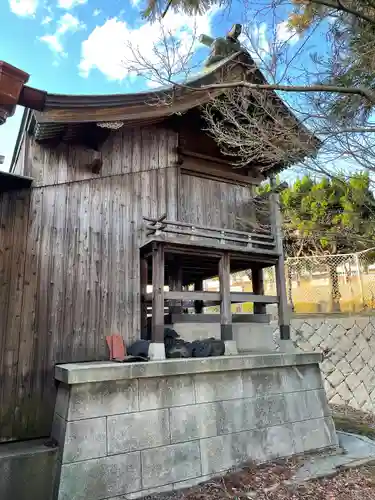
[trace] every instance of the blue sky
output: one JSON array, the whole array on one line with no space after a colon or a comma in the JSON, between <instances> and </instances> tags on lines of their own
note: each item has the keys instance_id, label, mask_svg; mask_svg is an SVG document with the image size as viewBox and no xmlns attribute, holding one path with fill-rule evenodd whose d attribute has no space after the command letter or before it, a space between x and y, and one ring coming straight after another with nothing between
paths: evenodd
<instances>
[{"instance_id":1,"label":"blue sky","mask_svg":"<svg viewBox=\"0 0 375 500\"><path fill-rule=\"evenodd\" d=\"M154 47L160 38L160 27L158 23L151 24L143 20L140 13L144 5L142 0L1 0L0 5L1 30L0 35L0 60L6 61L30 74L29 85L52 93L95 94L132 92L156 85L137 76L126 62L132 59L129 43L137 46L145 59L151 62L155 59ZM213 36L223 35L234 22L242 22L243 13L234 2L230 12L214 8L205 14L194 18L170 11L163 22L164 29L173 32L183 51L187 51L191 38L202 33ZM23 110L18 108L15 115L0 128L0 154L6 155L6 163L0 168L8 169ZM264 23L253 28L261 51L267 52L267 29ZM276 24L278 37L283 41L290 37L281 18ZM204 57L208 49L196 47ZM293 45L298 39L292 39L287 42Z\"/></svg>"}]
</instances>

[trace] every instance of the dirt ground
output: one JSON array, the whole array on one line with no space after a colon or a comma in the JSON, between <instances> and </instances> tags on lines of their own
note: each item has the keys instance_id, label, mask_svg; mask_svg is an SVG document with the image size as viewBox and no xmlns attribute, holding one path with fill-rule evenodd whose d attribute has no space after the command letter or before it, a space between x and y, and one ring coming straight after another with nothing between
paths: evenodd
<instances>
[{"instance_id":1,"label":"dirt ground","mask_svg":"<svg viewBox=\"0 0 375 500\"><path fill-rule=\"evenodd\" d=\"M293 475L293 471L297 465L297 462L280 462L259 467L249 465L241 470L227 475L223 478L211 481L205 484L168 496L176 500L249 500L253 499L260 500L369 500L375 500L375 466L369 466L340 473L334 477L319 480L315 480L299 485L288 484L287 480Z\"/></svg>"},{"instance_id":2,"label":"dirt ground","mask_svg":"<svg viewBox=\"0 0 375 500\"><path fill-rule=\"evenodd\" d=\"M261 500L375 500L375 463L355 469L342 471L333 477L318 480L314 480L301 484L295 484L289 480L301 463L301 459L291 459L261 466L250 464L221 478L212 480L202 485L171 494L157 496L153 498L160 498L178 500L249 500L254 499ZM371 415L345 407L331 407L338 430L344 431L364 434L375 439L375 415Z\"/></svg>"}]
</instances>

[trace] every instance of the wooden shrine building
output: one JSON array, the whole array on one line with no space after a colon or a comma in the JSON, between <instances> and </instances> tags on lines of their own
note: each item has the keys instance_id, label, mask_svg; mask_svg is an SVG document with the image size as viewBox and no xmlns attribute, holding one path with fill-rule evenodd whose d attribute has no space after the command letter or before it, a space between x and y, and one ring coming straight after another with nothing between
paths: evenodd
<instances>
[{"instance_id":1,"label":"wooden shrine building","mask_svg":"<svg viewBox=\"0 0 375 500\"><path fill-rule=\"evenodd\" d=\"M170 88L127 95L54 95L25 86L28 75L5 63L0 63L0 117L3 122L11 115L17 103L26 107L14 154L10 173L0 174L0 442L31 438L49 435L55 399L54 364L109 359L104 336L119 332L127 343L148 335L154 343L163 343L166 305L174 313L180 313L185 299L221 304L220 322L222 340L232 340L231 302L254 302L254 314L264 314L266 304L278 303L281 336L288 339L289 329L283 271L283 255L276 189L270 196L269 231L245 230L237 221L254 217L254 187L286 166L251 163L235 170L205 129L201 106L220 96L223 90L204 91L201 87L226 79L248 78L258 82L264 79L247 54L239 51L211 65L188 84L188 88ZM252 269L253 293L230 293L230 272ZM278 296L264 296L262 269L276 265ZM214 276L220 277L220 293L204 292L203 280ZM300 133L296 119L275 94L275 106L281 107ZM147 310L151 306L151 325L147 326ZM243 64L244 59L254 70L248 73ZM147 293L147 285L152 285L152 292ZM303 129L307 141L312 140Z\"/></svg>"}]
</instances>

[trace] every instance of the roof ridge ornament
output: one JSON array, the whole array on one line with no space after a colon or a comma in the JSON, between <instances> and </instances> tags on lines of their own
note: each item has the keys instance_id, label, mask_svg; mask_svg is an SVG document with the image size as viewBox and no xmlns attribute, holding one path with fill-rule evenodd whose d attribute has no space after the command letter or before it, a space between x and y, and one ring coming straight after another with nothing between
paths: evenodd
<instances>
[{"instance_id":1,"label":"roof ridge ornament","mask_svg":"<svg viewBox=\"0 0 375 500\"><path fill-rule=\"evenodd\" d=\"M244 50L240 43L238 39L241 34L242 30L242 24L234 24L230 30L225 37L212 38L212 37L203 34L199 36L199 41L203 44L211 48L211 52L208 58L205 63L205 67L208 67L240 51Z\"/></svg>"}]
</instances>

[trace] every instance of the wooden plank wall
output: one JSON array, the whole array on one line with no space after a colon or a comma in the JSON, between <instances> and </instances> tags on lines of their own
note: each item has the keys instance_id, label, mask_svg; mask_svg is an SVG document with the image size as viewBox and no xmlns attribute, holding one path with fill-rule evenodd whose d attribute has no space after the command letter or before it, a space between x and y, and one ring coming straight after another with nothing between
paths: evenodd
<instances>
[{"instance_id":1,"label":"wooden plank wall","mask_svg":"<svg viewBox=\"0 0 375 500\"><path fill-rule=\"evenodd\" d=\"M107 358L105 335L119 332L128 342L140 337L140 322L139 245L142 237L143 215L155 217L164 212L174 220L177 214L177 198L176 137L174 133L160 129L129 130L123 129L112 135L103 147L104 170L98 175L93 174L85 167L91 152L64 145L53 151L36 144L29 138L28 156L23 173L36 179L30 194L30 212L27 194L3 195L0 204L0 374L1 378L0 401L0 441L37 437L49 434L55 397L53 370L55 363Z\"/></svg>"},{"instance_id":2,"label":"wooden plank wall","mask_svg":"<svg viewBox=\"0 0 375 500\"><path fill-rule=\"evenodd\" d=\"M182 221L206 226L217 227L221 227L231 229L243 229L240 220L245 221L252 217L251 209L252 187L233 183L229 183L219 179L209 179L185 173L181 175L178 215L178 219Z\"/></svg>"}]
</instances>

